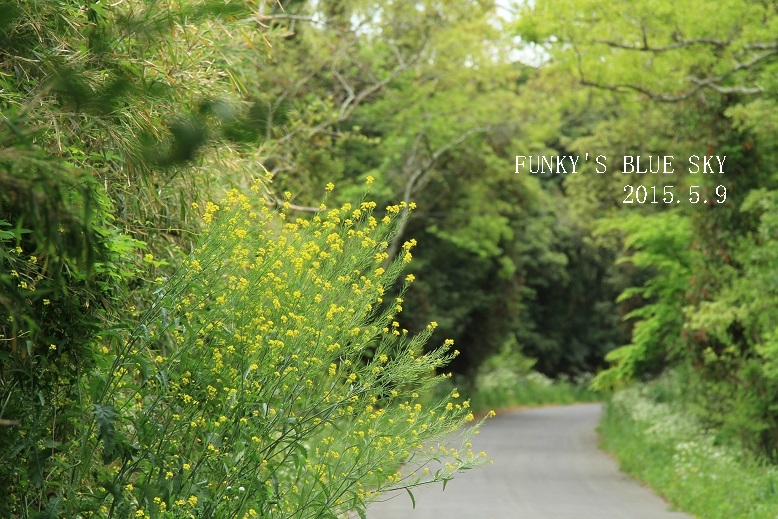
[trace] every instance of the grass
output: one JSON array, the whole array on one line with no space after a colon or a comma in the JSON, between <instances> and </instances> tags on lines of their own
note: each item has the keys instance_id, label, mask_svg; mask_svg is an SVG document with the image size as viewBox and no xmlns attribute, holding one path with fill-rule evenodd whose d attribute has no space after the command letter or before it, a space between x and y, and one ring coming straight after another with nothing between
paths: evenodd
<instances>
[{"instance_id":1,"label":"grass","mask_svg":"<svg viewBox=\"0 0 778 519\"><path fill-rule=\"evenodd\" d=\"M492 386L482 384L471 393L471 405L475 413L487 411L491 409L501 409L526 406L557 405L599 401L603 400L603 395L592 391L587 388L585 383L566 380L552 380L536 372L532 372L510 385Z\"/></svg>"},{"instance_id":2,"label":"grass","mask_svg":"<svg viewBox=\"0 0 778 519\"><path fill-rule=\"evenodd\" d=\"M664 379L648 385L638 386L618 392L613 396L600 428L604 448L617 457L624 471L645 482L668 500L673 507L704 519L750 519L775 518L778 514L778 467L763 463L745 454L743 450L717 441L714 431L706 429L677 403L679 399L664 401L656 398L673 381Z\"/></svg>"},{"instance_id":3,"label":"grass","mask_svg":"<svg viewBox=\"0 0 778 519\"><path fill-rule=\"evenodd\" d=\"M568 379L554 380L534 371L524 372L508 371L499 369L492 371L482 371L473 382L462 379L449 379L438 385L433 393L426 396L432 401L436 401L447 396L450 392L457 388L461 391L476 416L483 416L491 410L497 411L516 408L549 405L563 405L587 402L604 401L605 395L588 389L588 380L574 381Z\"/></svg>"},{"instance_id":4,"label":"grass","mask_svg":"<svg viewBox=\"0 0 778 519\"><path fill-rule=\"evenodd\" d=\"M526 406L557 405L600 401L604 400L604 395L588 389L590 378L582 377L576 380L569 378L552 379L534 370L535 360L524 356L518 344L509 342L499 351L485 360L472 380L459 384L466 397L470 399L470 406L477 415L483 414L491 410L507 409Z\"/></svg>"}]
</instances>

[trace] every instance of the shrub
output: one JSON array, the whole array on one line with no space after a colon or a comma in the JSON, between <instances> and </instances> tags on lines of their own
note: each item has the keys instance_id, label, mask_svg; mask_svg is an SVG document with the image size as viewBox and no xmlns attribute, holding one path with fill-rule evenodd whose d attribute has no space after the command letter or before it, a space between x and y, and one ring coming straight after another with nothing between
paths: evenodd
<instances>
[{"instance_id":1,"label":"shrub","mask_svg":"<svg viewBox=\"0 0 778 519\"><path fill-rule=\"evenodd\" d=\"M477 428L460 429L472 416L468 402L457 403L455 390L444 400L422 405L421 396L443 378L433 373L453 357L448 345L423 355L422 350L436 323L412 337L394 320L402 308L402 294L384 302L385 289L396 281L411 256L412 241L405 244L397 260L387 264L387 247L403 207L391 205L379 221L373 202L322 210L310 220L290 220L285 210L273 211L260 199L255 206L249 198L233 190L219 205L208 203L203 218L207 228L198 246L174 277L159 281L157 298L136 330L124 341L112 343L106 333L99 346L106 355L92 372L83 374L84 402L79 406L92 414L66 417L80 431L73 439L57 438L40 447L48 452L36 483L19 473L11 498L10 512L28 517L34 507L49 516L86 517L338 517L353 509L364 515L365 505L383 493L450 478L456 472L477 465L483 457L470 451L468 440Z\"/></svg>"}]
</instances>

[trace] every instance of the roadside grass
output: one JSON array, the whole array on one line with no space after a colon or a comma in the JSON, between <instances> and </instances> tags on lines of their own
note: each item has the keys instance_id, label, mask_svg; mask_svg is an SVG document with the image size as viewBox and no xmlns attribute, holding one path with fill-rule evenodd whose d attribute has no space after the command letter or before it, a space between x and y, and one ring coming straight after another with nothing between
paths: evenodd
<instances>
[{"instance_id":1,"label":"roadside grass","mask_svg":"<svg viewBox=\"0 0 778 519\"><path fill-rule=\"evenodd\" d=\"M508 385L478 387L470 394L471 406L476 414L493 409L497 410L501 409L526 406L559 405L588 402L604 401L604 394L589 390L584 382L578 382L567 380L552 380L537 372L532 372Z\"/></svg>"},{"instance_id":2,"label":"roadside grass","mask_svg":"<svg viewBox=\"0 0 778 519\"><path fill-rule=\"evenodd\" d=\"M554 380L534 371L524 373L512 373L508 377L505 372L482 373L472 383L463 378L446 378L429 394L424 396L430 403L449 396L454 390L459 390L473 412L477 416L482 416L493 410L497 412L522 407L532 407L548 405L565 405L569 404L606 401L606 393L593 391L588 388L588 380L575 380L566 379Z\"/></svg>"},{"instance_id":3,"label":"roadside grass","mask_svg":"<svg viewBox=\"0 0 778 519\"><path fill-rule=\"evenodd\" d=\"M689 412L678 403L680 399L666 398L673 383L671 376L658 381L622 390L613 395L599 429L604 449L615 455L624 471L646 483L670 502L673 507L703 519L771 519L778 516L778 467L761 462L745 454L742 449L718 441L715 432L707 429Z\"/></svg>"},{"instance_id":4,"label":"roadside grass","mask_svg":"<svg viewBox=\"0 0 778 519\"><path fill-rule=\"evenodd\" d=\"M490 357L481 365L472 382L462 390L471 400L471 406L476 415L493 409L497 410L528 406L559 405L605 400L605 395L588 389L591 376L580 377L576 379L568 378L552 379L534 370L536 360L525 356L517 342L509 342L498 352Z\"/></svg>"},{"instance_id":5,"label":"roadside grass","mask_svg":"<svg viewBox=\"0 0 778 519\"><path fill-rule=\"evenodd\" d=\"M552 379L534 370L536 360L525 356L516 342L509 342L495 354L486 359L472 378L451 378L437 387L438 397L447 395L457 387L468 400L473 412L476 416L484 415L491 410L496 410L546 405L561 405L586 402L604 401L607 395L589 389L591 376L584 376L576 379L568 378Z\"/></svg>"}]
</instances>

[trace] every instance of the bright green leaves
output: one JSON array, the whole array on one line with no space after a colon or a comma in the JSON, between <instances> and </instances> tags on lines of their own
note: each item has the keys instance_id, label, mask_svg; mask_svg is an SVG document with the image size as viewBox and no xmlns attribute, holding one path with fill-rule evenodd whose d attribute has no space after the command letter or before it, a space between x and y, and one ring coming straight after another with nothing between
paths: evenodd
<instances>
[{"instance_id":1,"label":"bright green leaves","mask_svg":"<svg viewBox=\"0 0 778 519\"><path fill-rule=\"evenodd\" d=\"M573 2L543 2L527 7L518 25L519 31L527 39L544 43L551 52L586 84L596 85L624 92L633 92L661 100L685 99L702 90L750 93L759 90L752 73L759 70L775 51L772 43L776 22L771 7L740 0L722 2L698 1L684 9L671 2L604 2L585 0Z\"/></svg>"},{"instance_id":2,"label":"bright green leaves","mask_svg":"<svg viewBox=\"0 0 778 519\"><path fill-rule=\"evenodd\" d=\"M600 389L622 386L637 377L650 373L659 373L673 357L678 355L684 320L684 312L691 273L688 246L690 231L688 219L673 211L647 217L634 217L605 224L602 229L618 229L625 233L624 244L627 254L620 259L620 263L628 263L637 268L646 270L650 277L640 286L627 289L619 297L619 302L624 305L636 307L625 315L624 319L633 321L631 343L611 351L605 358L612 364L610 368L598 374L592 385Z\"/></svg>"}]
</instances>

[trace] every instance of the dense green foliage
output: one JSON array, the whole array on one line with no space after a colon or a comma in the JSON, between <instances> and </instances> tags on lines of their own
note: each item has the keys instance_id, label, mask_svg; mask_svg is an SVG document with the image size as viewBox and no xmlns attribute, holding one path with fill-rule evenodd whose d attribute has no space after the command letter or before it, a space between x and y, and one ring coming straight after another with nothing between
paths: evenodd
<instances>
[{"instance_id":1,"label":"dense green foliage","mask_svg":"<svg viewBox=\"0 0 778 519\"><path fill-rule=\"evenodd\" d=\"M727 2L696 1L687 5L651 2L611 3L593 1L540 3L524 9L517 28L524 39L538 43L548 52L548 73L575 78L579 86L569 96L585 103L583 123L565 129L567 147L577 153L592 152L608 156L608 173L564 179L571 197L598 219L599 234L620 237L625 249L619 261L633 270L634 287L619 296L631 326L631 342L607 355L613 366L595 379L601 387L623 385L631 380L651 378L673 364L689 369L684 395L705 423L763 456L775 457L778 428L774 351L776 295L774 288L773 233L772 228L776 182L776 81L778 46L774 37L778 21L775 4L735 0ZM623 174L628 168L623 155L675 156L675 174ZM682 203L624 204L626 185L669 188ZM686 170L685 158L692 155L727 156L723 174L701 174ZM694 204L696 190L704 202ZM726 201L719 195L726 188Z\"/></svg>"},{"instance_id":2,"label":"dense green foliage","mask_svg":"<svg viewBox=\"0 0 778 519\"><path fill-rule=\"evenodd\" d=\"M777 6L769 2L725 0L605 2L597 0L526 2L457 1L219 0L96 3L67 0L0 0L0 491L13 497L0 514L33 515L148 513L162 517L183 499L181 513L290 515L363 509L367 494L382 485L374 467L339 452L362 487L335 488L289 471L303 466L301 445L311 463L331 470L333 459L315 461L321 430L297 425L301 415L354 432L368 405L390 413L415 409L417 386L432 385L444 359L463 385L490 402L552 399L540 387L588 399L565 381L592 380L598 389L622 388L675 369L684 373L677 397L718 437L768 459L778 457L778 286L775 281L778 214L778 80ZM290 342L274 361L242 339L243 351L225 337L278 334L278 320L307 319L308 328L324 329L335 317L317 299L317 278L338 286L330 304L353 311L354 326L373 331L350 354L310 353L322 362L310 383L341 389L352 374L364 385L351 411L341 394L338 420L324 421L321 389L280 390L268 381L302 355L302 343ZM363 225L382 236L365 239L383 295L368 303L358 298L369 269L358 253L319 276L313 256L300 272L290 250L273 249L272 240L288 240L302 247L338 248ZM223 513L221 487L194 487L176 477L185 463L218 480L245 461L267 462L262 498L227 498L235 507ZM253 377L262 389L244 393L229 410L208 399L189 407L190 423L211 423L201 436L176 426L182 379L203 387ZM577 156L607 156L607 173L596 173L594 160L581 161L576 174L514 174L516 155ZM276 215L251 227L224 220L214 234L214 201L256 190L243 212ZM272 248L278 256L249 273L245 265L198 270L243 239L258 258ZM261 452L286 452L277 463L263 454L213 463L225 437L249 439ZM625 174L628 155L674 156L674 174ZM278 312L269 331L246 319L240 278L256 288L251 303ZM215 448L172 469L161 437ZM688 173L685 159L691 155L726 156L723 174ZM234 372L208 353L216 345L262 369ZM244 425L240 413L263 405L287 419ZM300 282L285 299L266 288L284 273ZM625 203L627 185L659 194L659 202ZM372 371L396 362L404 367L385 380ZM404 352L421 349L429 344L418 371ZM436 346L452 338L461 354L449 358ZM392 451L381 470L403 461L405 450ZM319 206L325 184L334 183L326 212ZM415 283L394 282L404 265ZM418 240L412 263L404 262L410 240ZM362 207L366 181L376 206ZM348 334L326 339L345 348ZM377 338L400 337L391 349ZM222 325L201 337L208 321ZM83 467L67 456L84 453Z\"/></svg>"}]
</instances>

